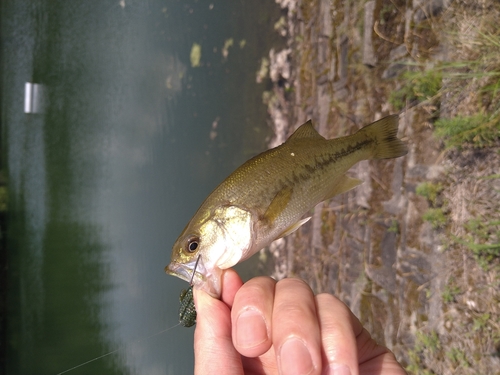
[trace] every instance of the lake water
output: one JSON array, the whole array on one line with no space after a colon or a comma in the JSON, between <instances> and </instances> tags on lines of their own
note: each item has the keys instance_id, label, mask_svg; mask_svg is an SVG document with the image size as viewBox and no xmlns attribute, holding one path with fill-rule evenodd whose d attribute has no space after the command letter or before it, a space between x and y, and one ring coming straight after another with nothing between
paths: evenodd
<instances>
[{"instance_id":1,"label":"lake water","mask_svg":"<svg viewBox=\"0 0 500 375\"><path fill-rule=\"evenodd\" d=\"M119 349L116 353L68 372L72 374L189 374L193 368L193 329L178 326L165 333L144 339L178 323L179 293L188 283L164 274L174 240L209 192L243 161L265 149L270 131L266 124L266 111L261 98L266 84L255 84L255 74L270 48L282 44L273 26L280 16L279 6L268 0L222 1L126 0L64 1L6 0L1 5L3 70L1 102L3 163L8 175L9 203L7 221L8 291L6 374L56 374L105 353ZM202 48L198 67L192 67L191 50L195 42Z\"/></svg>"}]
</instances>

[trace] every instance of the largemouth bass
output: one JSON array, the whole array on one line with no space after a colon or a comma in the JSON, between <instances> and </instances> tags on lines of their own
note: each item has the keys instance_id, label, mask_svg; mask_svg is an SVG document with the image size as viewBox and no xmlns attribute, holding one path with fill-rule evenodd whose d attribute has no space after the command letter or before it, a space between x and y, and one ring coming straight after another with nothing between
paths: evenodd
<instances>
[{"instance_id":1,"label":"largemouth bass","mask_svg":"<svg viewBox=\"0 0 500 375\"><path fill-rule=\"evenodd\" d=\"M165 268L166 272L189 282L195 287L202 289L218 299L221 293L221 279L223 270L229 268L246 259L275 240L293 232L310 219L302 217L318 203L350 190L363 182L344 174L360 160L395 158L407 154L407 145L397 138L398 124L398 115L391 115L364 127L352 135L329 140L320 135L309 121L301 126L281 145L262 153L247 161L222 182L205 200L174 244L170 264Z\"/></svg>"}]
</instances>

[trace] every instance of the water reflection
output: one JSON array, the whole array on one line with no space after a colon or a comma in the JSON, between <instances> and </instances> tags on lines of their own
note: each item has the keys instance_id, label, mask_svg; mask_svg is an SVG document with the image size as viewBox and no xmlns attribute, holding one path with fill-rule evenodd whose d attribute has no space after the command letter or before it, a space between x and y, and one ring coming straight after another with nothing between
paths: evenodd
<instances>
[{"instance_id":1,"label":"water reflection","mask_svg":"<svg viewBox=\"0 0 500 375\"><path fill-rule=\"evenodd\" d=\"M209 191L247 157L265 148L265 109L261 103L261 88L254 81L259 59L269 51L273 25L279 14L274 4L263 0L248 2L215 1L210 5L195 1L56 1L48 3L28 0L10 0L2 5L4 76L2 89L10 195L9 216L9 297L7 373L26 374L55 374L120 347L118 353L74 370L69 374L108 373L166 374L192 372L192 330L180 327L147 340L139 340L178 323L179 293L187 284L164 274L173 241ZM201 46L200 67L190 67L190 48L196 42ZM45 105L35 99L36 86L31 85L26 96L26 82L43 85ZM224 57L221 52L226 39L238 41Z\"/></svg>"}]
</instances>

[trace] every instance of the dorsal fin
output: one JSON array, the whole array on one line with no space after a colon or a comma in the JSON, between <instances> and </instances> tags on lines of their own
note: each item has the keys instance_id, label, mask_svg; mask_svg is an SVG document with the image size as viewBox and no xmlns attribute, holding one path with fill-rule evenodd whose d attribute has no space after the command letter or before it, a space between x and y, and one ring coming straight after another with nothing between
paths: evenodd
<instances>
[{"instance_id":1,"label":"dorsal fin","mask_svg":"<svg viewBox=\"0 0 500 375\"><path fill-rule=\"evenodd\" d=\"M324 139L322 140L326 139L320 135L314 128L311 120L308 120L307 122L302 125L289 137L288 141L299 139L307 138L318 139Z\"/></svg>"}]
</instances>

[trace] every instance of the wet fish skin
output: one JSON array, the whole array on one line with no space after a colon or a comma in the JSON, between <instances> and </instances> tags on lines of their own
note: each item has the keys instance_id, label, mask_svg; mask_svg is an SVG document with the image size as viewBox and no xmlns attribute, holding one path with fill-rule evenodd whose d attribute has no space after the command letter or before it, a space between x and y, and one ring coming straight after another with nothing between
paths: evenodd
<instances>
[{"instance_id":1,"label":"wet fish skin","mask_svg":"<svg viewBox=\"0 0 500 375\"><path fill-rule=\"evenodd\" d=\"M362 128L352 135L328 140L317 133L310 120L299 127L286 142L247 161L222 182L205 200L174 244L170 264L164 269L168 273L181 278L206 291L214 297L220 297L222 271L246 259L275 240L293 232L311 218L301 218L317 204L356 187L362 181L345 175L349 168L361 160L395 158L407 154L407 145L397 138L398 124L398 115L391 115ZM201 256L195 270L196 259Z\"/></svg>"}]
</instances>

